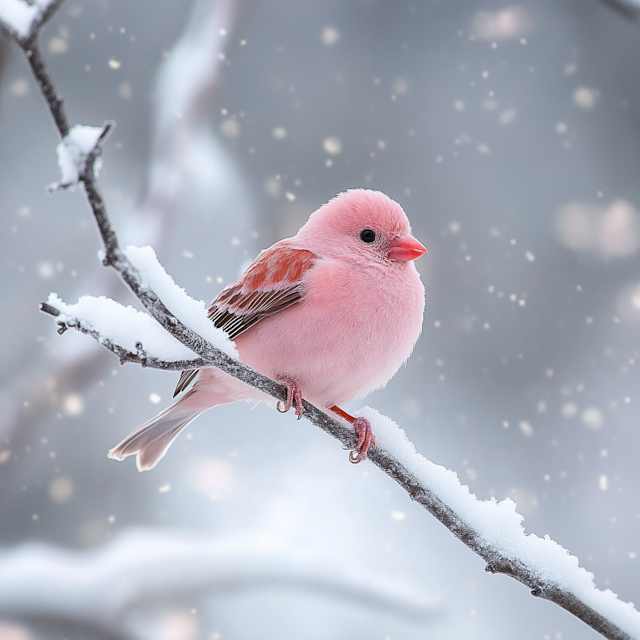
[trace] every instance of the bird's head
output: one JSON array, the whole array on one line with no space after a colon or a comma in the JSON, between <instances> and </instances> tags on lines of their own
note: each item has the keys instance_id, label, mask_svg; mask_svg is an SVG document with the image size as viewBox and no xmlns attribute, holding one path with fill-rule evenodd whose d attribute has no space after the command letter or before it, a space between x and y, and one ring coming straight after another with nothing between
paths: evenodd
<instances>
[{"instance_id":1,"label":"bird's head","mask_svg":"<svg viewBox=\"0 0 640 640\"><path fill-rule=\"evenodd\" d=\"M313 213L298 233L296 239L304 243L305 247L323 256L408 263L422 256L428 250L412 235L408 218L400 205L384 194L378 191L359 189L353 189L338 195Z\"/></svg>"}]
</instances>

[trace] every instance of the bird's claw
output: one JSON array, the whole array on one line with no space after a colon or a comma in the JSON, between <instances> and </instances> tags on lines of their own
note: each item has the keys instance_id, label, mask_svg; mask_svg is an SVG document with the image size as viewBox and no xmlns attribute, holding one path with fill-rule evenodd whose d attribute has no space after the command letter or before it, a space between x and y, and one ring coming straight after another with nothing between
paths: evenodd
<instances>
[{"instance_id":1,"label":"bird's claw","mask_svg":"<svg viewBox=\"0 0 640 640\"><path fill-rule=\"evenodd\" d=\"M302 418L304 411L302 400L302 394L300 388L296 382L287 378L286 380L280 381L287 389L287 397L285 402L278 401L276 408L279 412L284 413L288 412L293 406L295 409L295 414L298 420Z\"/></svg>"},{"instance_id":2,"label":"bird's claw","mask_svg":"<svg viewBox=\"0 0 640 640\"><path fill-rule=\"evenodd\" d=\"M358 436L358 442L354 450L349 453L349 461L354 464L360 463L367 458L367 453L370 447L377 445L372 431L371 424L366 418L358 417L353 423L353 427Z\"/></svg>"}]
</instances>

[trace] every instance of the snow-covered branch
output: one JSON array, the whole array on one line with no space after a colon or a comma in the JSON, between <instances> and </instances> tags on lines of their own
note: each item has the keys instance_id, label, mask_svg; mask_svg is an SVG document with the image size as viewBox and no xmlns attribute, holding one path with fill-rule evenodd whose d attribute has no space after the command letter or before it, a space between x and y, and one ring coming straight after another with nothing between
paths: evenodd
<instances>
[{"instance_id":1,"label":"snow-covered branch","mask_svg":"<svg viewBox=\"0 0 640 640\"><path fill-rule=\"evenodd\" d=\"M250 212L246 184L234 166L232 159L215 137L210 124L211 106L216 97L219 72L226 59L225 51L231 42L238 15L238 2L233 0L197 0L183 32L167 57L162 58L156 77L152 115L152 139L146 189L141 202L126 212L126 235L135 239L141 238L160 249L165 245L178 199L188 184L201 200L211 203L232 199L241 210ZM0 399L3 411L0 426L1 456L10 451L15 455L25 447L45 416L51 412L51 390L43 384L30 384L26 388L19 382L23 378L46 378L41 362L35 371L14 379L11 385L3 390ZM57 395L63 397L72 392L77 393L97 379L108 365L108 353L102 350L85 349L58 360L56 369L49 376L55 383ZM163 362L140 359L137 353L113 350L107 341L102 344L126 361L167 369ZM41 75L41 63L31 66L40 73L40 86L46 86L50 96L54 96L56 113L64 114L64 108L51 85L47 74ZM122 282L110 279L103 283L93 282L88 285L106 289L111 297L122 294ZM193 181L194 168L207 167L207 174ZM4 48L10 46L9 38L0 38L0 59ZM60 130L67 129L66 117L59 118ZM38 49L30 54L31 60L41 60ZM85 128L102 132L105 126ZM5 475L14 467L0 467ZM58 154L65 151L62 141L58 146ZM23 410L25 400L29 407L28 413ZM177 363L168 363L171 370Z\"/></svg>"},{"instance_id":2,"label":"snow-covered branch","mask_svg":"<svg viewBox=\"0 0 640 640\"><path fill-rule=\"evenodd\" d=\"M64 0L38 0L28 3L23 0L0 0L0 28L17 41L23 48L27 47L30 41L37 37L40 28L58 8Z\"/></svg>"},{"instance_id":3,"label":"snow-covered branch","mask_svg":"<svg viewBox=\"0 0 640 640\"><path fill-rule=\"evenodd\" d=\"M99 629L114 637L134 636L129 624L131 614L142 609L162 604L181 604L218 593L268 587L293 588L347 601L419 623L430 620L444 612L442 605L437 599L368 574L366 568L339 566L328 558L289 549L275 539L245 537L240 539L212 541L209 537L187 532L157 532L145 530L128 530L100 549L86 552L72 552L41 544L30 544L0 552L0 614L25 620L45 618Z\"/></svg>"},{"instance_id":4,"label":"snow-covered branch","mask_svg":"<svg viewBox=\"0 0 640 640\"><path fill-rule=\"evenodd\" d=\"M129 362L138 364L142 366L164 370L179 371L191 368L200 368L206 366L205 362L198 358L187 359L191 352L161 329L148 315L104 297L95 298L90 296L83 296L76 305L67 305L54 294L50 294L49 301L40 305L41 311L55 318L58 325L58 333L62 335L66 331L71 328L92 337L119 358L121 364ZM123 342L98 329L87 317L77 310L85 308L91 318L98 312L102 314L109 313L109 321L124 322L130 323L132 319L140 320L151 332L145 334L144 343L137 341L132 345L123 346ZM153 354L167 345L186 357L171 360L157 357ZM157 344L154 338L161 338L161 345ZM135 322L121 326L137 326Z\"/></svg>"},{"instance_id":5,"label":"snow-covered branch","mask_svg":"<svg viewBox=\"0 0 640 640\"><path fill-rule=\"evenodd\" d=\"M579 560L551 539L525 533L520 516L511 501L481 501L462 485L455 473L429 461L418 453L398 426L372 409L366 408L361 412L371 421L378 445L369 455L371 461L401 485L415 501L422 505L469 547L487 561L487 571L509 575L529 587L532 594L560 605L606 637L615 640L640 639L640 614L632 604L621 602L613 592L597 590L591 574L579 566ZM211 334L211 325L202 325L202 312L186 308L185 295L175 294L178 288L154 260L140 258L140 253L122 250L110 221L95 178L94 163L84 158L78 168L78 179L84 187L104 244L103 263L115 269L154 320L171 336L199 358L200 366L215 366L279 400L284 400L285 388L253 370L219 348L225 344ZM119 342L119 336L102 336L100 327L82 312L79 305L68 306L57 299L50 300L44 311L57 316L61 324L93 332L97 338L107 337L110 343L132 354L137 352L137 343L142 343L147 321L132 315L126 338ZM25 52L62 137L66 137L70 130L61 99L57 95L46 65L40 56L35 35L28 42L13 35ZM305 417L349 448L355 447L356 437L350 426L305 402Z\"/></svg>"},{"instance_id":6,"label":"snow-covered branch","mask_svg":"<svg viewBox=\"0 0 640 640\"><path fill-rule=\"evenodd\" d=\"M98 162L102 149L102 143L116 123L110 121L105 123L100 127L77 125L69 130L57 147L58 162L62 177L60 181L51 184L47 189L51 192L60 191L76 184L86 172L87 166L92 165L97 174L96 160Z\"/></svg>"}]
</instances>

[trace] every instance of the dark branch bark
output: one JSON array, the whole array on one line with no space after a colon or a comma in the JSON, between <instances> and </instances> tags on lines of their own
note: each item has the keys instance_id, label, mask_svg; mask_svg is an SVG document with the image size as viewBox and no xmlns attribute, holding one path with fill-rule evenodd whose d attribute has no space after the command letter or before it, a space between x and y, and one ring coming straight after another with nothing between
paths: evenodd
<instances>
[{"instance_id":1,"label":"dark branch bark","mask_svg":"<svg viewBox=\"0 0 640 640\"><path fill-rule=\"evenodd\" d=\"M528 587L534 595L558 604L610 640L632 640L630 636L586 604L554 583L542 580L533 570L517 558L504 558L498 548L488 542L396 459L383 449L375 448L368 453L372 462L401 485L409 494L411 498L421 504L463 542L486 561L488 571L510 575ZM221 352L182 323L166 307L156 294L144 284L139 272L129 261L120 248L94 175L93 162L87 162L86 170L80 177L105 248L104 265L113 267L153 318L169 333L194 352L209 366L216 366L233 376L279 400L285 400L286 390L283 386ZM63 102L56 91L46 64L40 54L37 43L37 31L54 9L42 20L35 33L26 41L21 41L12 34L26 54L60 134L64 137L69 130L69 124L65 114ZM305 401L305 416L309 421L337 439L346 447L353 448L358 440L351 428Z\"/></svg>"},{"instance_id":2,"label":"dark branch bark","mask_svg":"<svg viewBox=\"0 0 640 640\"><path fill-rule=\"evenodd\" d=\"M63 138L68 134L70 127L68 119L65 110L63 100L56 90L47 66L40 51L38 42L35 37L23 49L32 72L42 93L61 138Z\"/></svg>"}]
</instances>

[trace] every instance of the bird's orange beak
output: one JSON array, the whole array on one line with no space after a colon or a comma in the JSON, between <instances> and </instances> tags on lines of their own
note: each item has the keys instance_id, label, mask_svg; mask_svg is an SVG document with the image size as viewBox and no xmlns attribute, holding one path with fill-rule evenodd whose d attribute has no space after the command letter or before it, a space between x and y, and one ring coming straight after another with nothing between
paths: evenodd
<instances>
[{"instance_id":1,"label":"bird's orange beak","mask_svg":"<svg viewBox=\"0 0 640 640\"><path fill-rule=\"evenodd\" d=\"M426 247L411 235L403 235L398 237L390 243L389 259L405 262L412 261L427 253Z\"/></svg>"}]
</instances>

